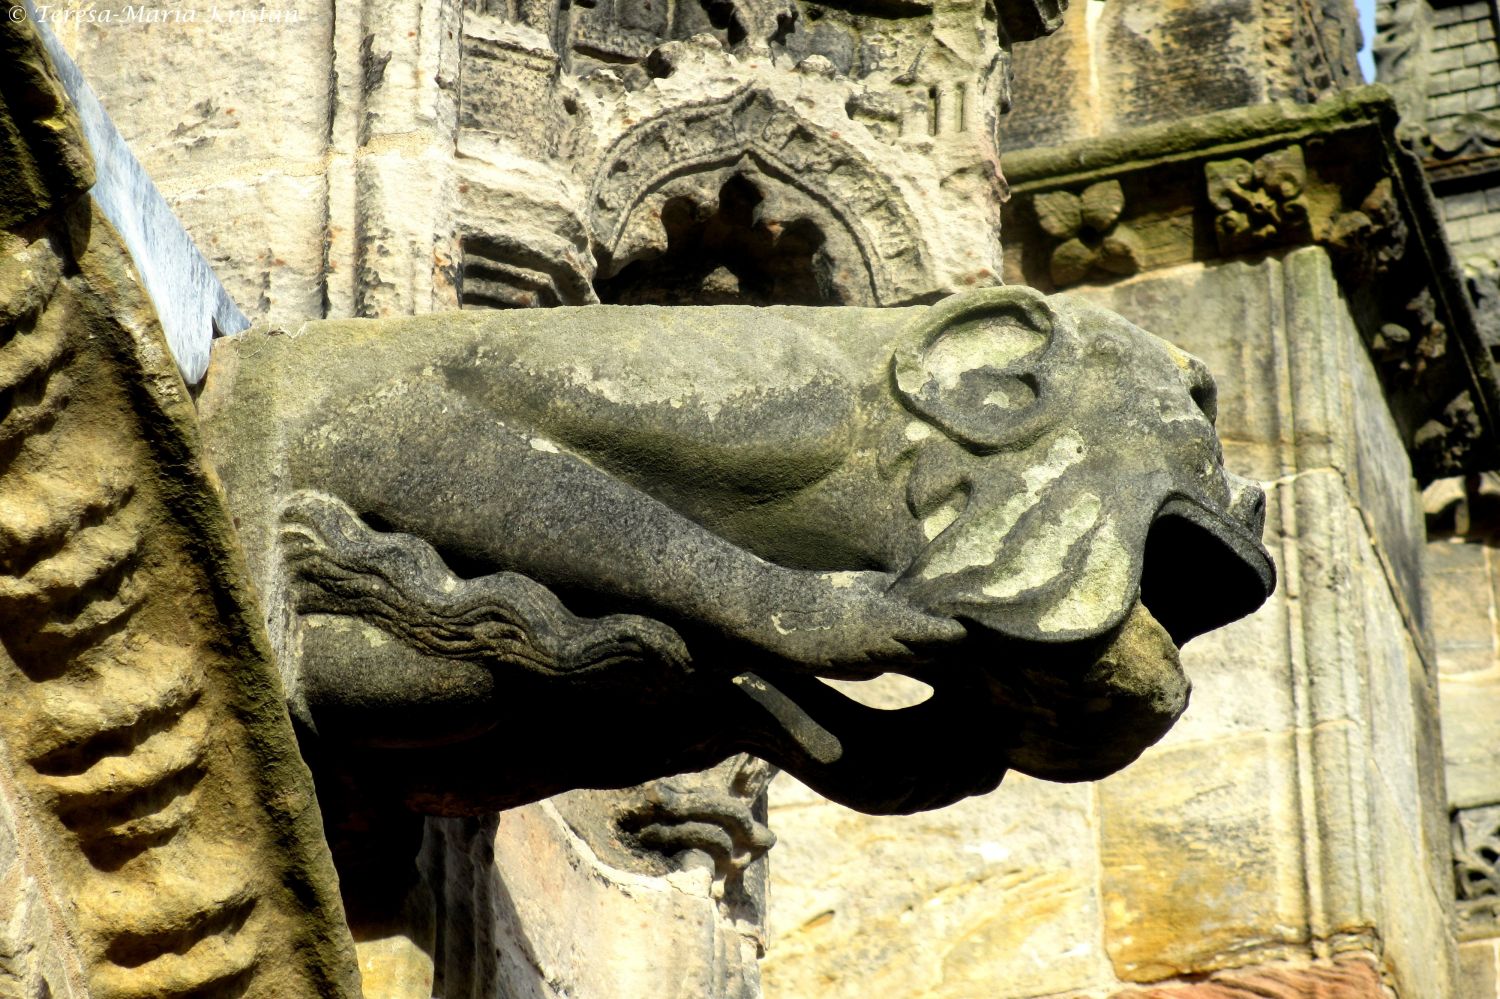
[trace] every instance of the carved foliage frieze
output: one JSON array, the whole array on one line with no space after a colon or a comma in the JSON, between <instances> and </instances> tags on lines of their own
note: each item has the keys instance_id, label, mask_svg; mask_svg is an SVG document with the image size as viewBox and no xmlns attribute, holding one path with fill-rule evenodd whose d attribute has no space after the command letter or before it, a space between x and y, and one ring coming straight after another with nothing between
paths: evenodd
<instances>
[{"instance_id":1,"label":"carved foliage frieze","mask_svg":"<svg viewBox=\"0 0 1500 999\"><path fill-rule=\"evenodd\" d=\"M1015 195L1002 222L1007 281L1042 287L1115 281L1132 267L1141 272L1239 257L1251 261L1306 245L1326 248L1386 387L1420 480L1474 470L1500 406L1492 346L1500 339L1474 307L1440 235L1442 223L1428 191L1422 163L1403 149L1395 103L1388 93L1371 88L1342 94L1305 109L1285 105L1205 115L1170 127L1147 126L1117 136L1106 146L1078 143L1011 154L1002 163ZM1133 234L1129 268L1110 269L1086 249L1085 194L1094 199L1116 182L1128 207L1115 217L1096 211L1094 217Z\"/></svg>"},{"instance_id":2,"label":"carved foliage frieze","mask_svg":"<svg viewBox=\"0 0 1500 999\"><path fill-rule=\"evenodd\" d=\"M1225 256L1248 252L1276 244L1303 241L1309 233L1309 205L1303 194L1307 181L1307 168L1301 147L1293 145L1264 154L1252 162L1241 158L1206 163L1204 169L1208 197L1216 212L1214 227L1220 250Z\"/></svg>"}]
</instances>

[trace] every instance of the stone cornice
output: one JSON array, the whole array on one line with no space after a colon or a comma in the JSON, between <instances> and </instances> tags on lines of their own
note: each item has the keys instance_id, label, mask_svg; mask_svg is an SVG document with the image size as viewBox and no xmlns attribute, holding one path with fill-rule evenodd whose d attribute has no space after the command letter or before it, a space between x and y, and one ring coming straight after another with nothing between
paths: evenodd
<instances>
[{"instance_id":1,"label":"stone cornice","mask_svg":"<svg viewBox=\"0 0 1500 999\"><path fill-rule=\"evenodd\" d=\"M1393 128L1399 116L1391 93L1382 86L1366 86L1347 91L1312 105L1283 102L1229 110L1134 129L1057 146L1005 153L1001 164L1015 194L1033 189L1087 183L1128 170L1136 170L1170 163L1241 156L1247 152L1308 138L1376 127Z\"/></svg>"},{"instance_id":2,"label":"stone cornice","mask_svg":"<svg viewBox=\"0 0 1500 999\"><path fill-rule=\"evenodd\" d=\"M1009 153L1001 162L1013 194L1004 218L1007 281L1049 290L1110 281L1167 267L1254 257L1317 244L1330 253L1421 479L1500 466L1495 429L1500 403L1492 358L1448 245L1421 161L1397 139L1398 111L1390 91L1374 86L1350 90L1314 105L1281 103L1231 110L1055 147Z\"/></svg>"}]
</instances>

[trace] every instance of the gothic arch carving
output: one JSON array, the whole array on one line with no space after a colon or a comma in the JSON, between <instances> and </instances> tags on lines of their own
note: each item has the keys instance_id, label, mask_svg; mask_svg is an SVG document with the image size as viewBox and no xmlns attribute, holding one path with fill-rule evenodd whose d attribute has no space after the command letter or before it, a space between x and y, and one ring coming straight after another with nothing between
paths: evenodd
<instances>
[{"instance_id":1,"label":"gothic arch carving","mask_svg":"<svg viewBox=\"0 0 1500 999\"><path fill-rule=\"evenodd\" d=\"M897 305L928 297L934 286L918 222L899 189L850 144L805 119L762 88L747 87L719 100L681 107L642 123L618 138L604 156L590 191L590 210L596 250L604 270L616 269L641 252L639 227L660 225L647 215L651 197L676 180L744 166L814 202L825 223L833 223L856 249L859 260L842 262L862 266L868 281L868 301L846 304Z\"/></svg>"}]
</instances>

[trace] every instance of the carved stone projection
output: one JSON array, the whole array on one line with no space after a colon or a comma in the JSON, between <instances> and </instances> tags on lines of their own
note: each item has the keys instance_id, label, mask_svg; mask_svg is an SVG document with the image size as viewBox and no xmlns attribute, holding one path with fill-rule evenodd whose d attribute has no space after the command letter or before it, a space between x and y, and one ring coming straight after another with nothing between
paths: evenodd
<instances>
[{"instance_id":1,"label":"carved stone projection","mask_svg":"<svg viewBox=\"0 0 1500 999\"><path fill-rule=\"evenodd\" d=\"M1037 197L1032 203L1041 229L1059 241L1051 253L1049 274L1054 284L1060 288L1075 284L1097 269L1108 274L1129 275L1140 269L1143 252L1138 238L1129 226L1119 222L1125 207L1124 194L1118 181L1107 181L1089 186L1077 194L1065 191L1051 192Z\"/></svg>"},{"instance_id":2,"label":"carved stone projection","mask_svg":"<svg viewBox=\"0 0 1500 999\"><path fill-rule=\"evenodd\" d=\"M1272 586L1272 567L1260 544L1261 490L1224 472L1213 427L1214 384L1200 363L1102 309L1024 289L995 289L909 310L590 308L313 323L221 341L202 402L207 432L266 600L340 863L355 926L405 905L413 886L390 883L417 845L411 814L478 815L577 787L622 787L750 752L787 769L828 797L870 812L912 812L992 789L1008 768L1057 780L1093 779L1122 767L1163 734L1187 703L1175 647L1260 605ZM934 687L929 701L888 713L863 707L817 678L864 678L902 671ZM648 812L625 820L641 841L669 847L677 834ZM714 864L760 848L752 825L740 825Z\"/></svg>"},{"instance_id":3,"label":"carved stone projection","mask_svg":"<svg viewBox=\"0 0 1500 999\"><path fill-rule=\"evenodd\" d=\"M0 25L0 141L6 165L0 195L0 703L0 993L116 999L183 996L355 997L358 978L308 772L301 760L227 516L201 461L190 400L123 242L88 195L93 170L73 116L28 21Z\"/></svg>"},{"instance_id":4,"label":"carved stone projection","mask_svg":"<svg viewBox=\"0 0 1500 999\"><path fill-rule=\"evenodd\" d=\"M1238 158L1205 164L1205 176L1209 200L1217 211L1215 230L1221 252L1227 256L1281 243L1293 243L1305 240L1308 235L1308 204L1301 196L1307 180L1305 161L1301 147L1293 145L1261 156L1254 163Z\"/></svg>"}]
</instances>

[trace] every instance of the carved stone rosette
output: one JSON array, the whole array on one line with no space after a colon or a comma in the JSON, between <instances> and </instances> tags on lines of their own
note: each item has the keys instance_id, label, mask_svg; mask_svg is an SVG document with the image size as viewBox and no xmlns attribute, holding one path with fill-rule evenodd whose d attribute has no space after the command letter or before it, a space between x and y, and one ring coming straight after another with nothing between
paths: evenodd
<instances>
[{"instance_id":1,"label":"carved stone rosette","mask_svg":"<svg viewBox=\"0 0 1500 999\"><path fill-rule=\"evenodd\" d=\"M46 909L62 935L46 943L72 952L78 980L24 971L20 995L86 995L103 999L191 996L355 997L360 988L309 775L302 764L228 517L200 458L193 409L124 245L85 192L92 180L83 140L28 21L0 25L0 119L9 176L0 205L0 709L0 808L17 849L0 852L0 911Z\"/></svg>"}]
</instances>

